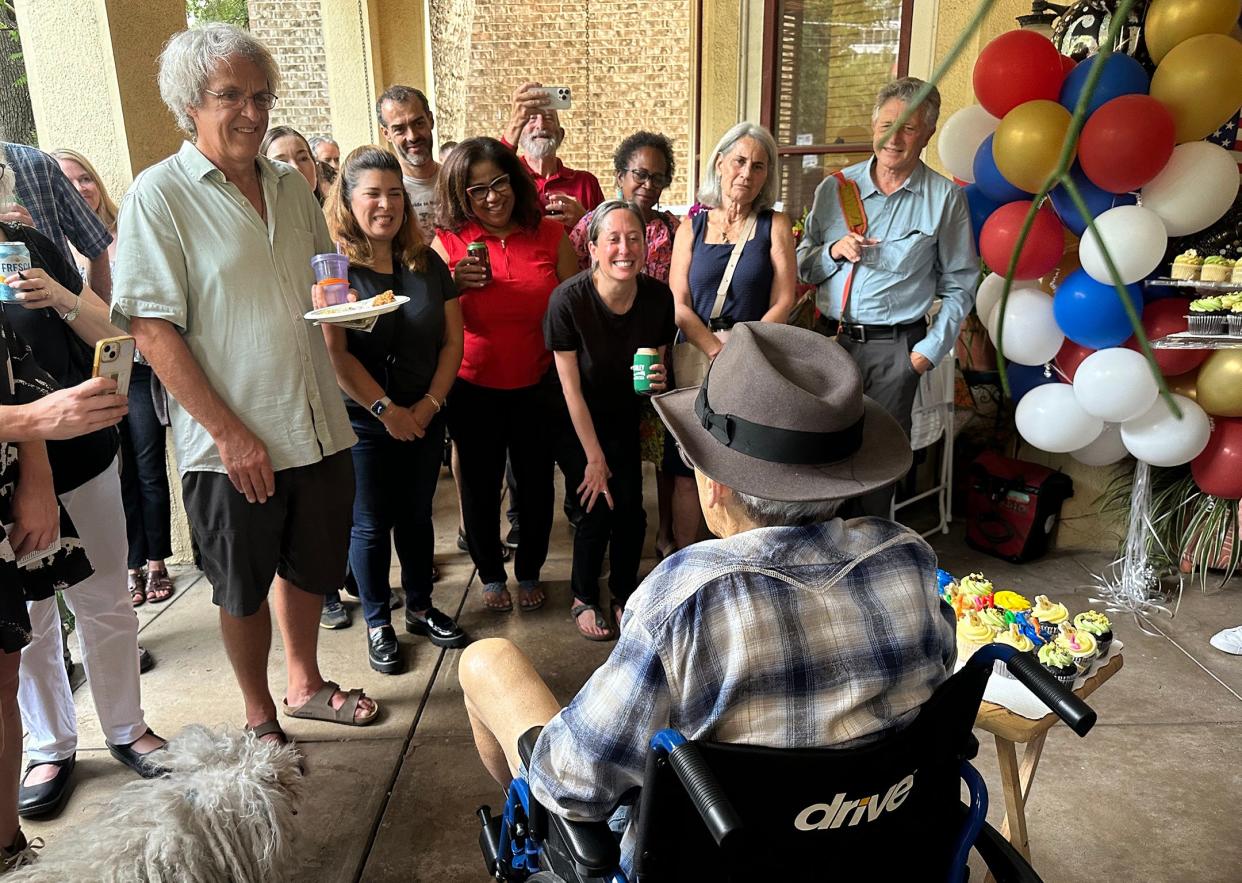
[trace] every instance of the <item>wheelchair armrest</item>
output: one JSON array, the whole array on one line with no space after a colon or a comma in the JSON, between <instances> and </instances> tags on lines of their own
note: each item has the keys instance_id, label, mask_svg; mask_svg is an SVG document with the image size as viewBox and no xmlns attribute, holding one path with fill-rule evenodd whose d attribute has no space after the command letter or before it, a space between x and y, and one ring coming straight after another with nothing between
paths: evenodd
<instances>
[{"instance_id":1,"label":"wheelchair armrest","mask_svg":"<svg viewBox=\"0 0 1242 883\"><path fill-rule=\"evenodd\" d=\"M531 757L538 737L542 730L542 726L537 726L529 729L519 737L518 746L518 750L521 762L529 767Z\"/></svg>"},{"instance_id":2,"label":"wheelchair armrest","mask_svg":"<svg viewBox=\"0 0 1242 883\"><path fill-rule=\"evenodd\" d=\"M587 877L606 877L620 865L620 843L605 821L589 822L570 821L549 811L548 816L550 826L555 830L560 844L573 862L579 873Z\"/></svg>"},{"instance_id":3,"label":"wheelchair armrest","mask_svg":"<svg viewBox=\"0 0 1242 883\"><path fill-rule=\"evenodd\" d=\"M1041 879L1023 856L991 826L985 823L974 843L974 847L981 857L997 883L1042 883Z\"/></svg>"}]
</instances>

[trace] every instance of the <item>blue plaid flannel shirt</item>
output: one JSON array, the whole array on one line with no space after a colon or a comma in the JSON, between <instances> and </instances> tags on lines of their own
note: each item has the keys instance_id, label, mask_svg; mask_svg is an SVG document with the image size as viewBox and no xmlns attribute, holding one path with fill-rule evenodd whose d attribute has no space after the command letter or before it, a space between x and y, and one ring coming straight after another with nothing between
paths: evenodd
<instances>
[{"instance_id":1,"label":"blue plaid flannel shirt","mask_svg":"<svg viewBox=\"0 0 1242 883\"><path fill-rule=\"evenodd\" d=\"M32 147L4 142L5 160L15 172L16 194L31 215L36 229L54 242L71 265L76 266L68 245L69 241L87 260L92 259L104 252L112 241L112 236L61 170L58 162L51 155Z\"/></svg>"},{"instance_id":2,"label":"blue plaid flannel shirt","mask_svg":"<svg viewBox=\"0 0 1242 883\"><path fill-rule=\"evenodd\" d=\"M867 518L797 527L765 528L691 546L660 563L627 603L623 633L610 656L571 702L542 730L529 765L528 780L537 799L555 813L576 820L605 820L629 790L641 787L649 738L663 727L674 727L690 739L790 748L861 745L908 721L952 670L956 652L953 614L937 597L936 555L919 536L892 522ZM622 841L623 867L630 871L636 826L632 819Z\"/></svg>"}]
</instances>

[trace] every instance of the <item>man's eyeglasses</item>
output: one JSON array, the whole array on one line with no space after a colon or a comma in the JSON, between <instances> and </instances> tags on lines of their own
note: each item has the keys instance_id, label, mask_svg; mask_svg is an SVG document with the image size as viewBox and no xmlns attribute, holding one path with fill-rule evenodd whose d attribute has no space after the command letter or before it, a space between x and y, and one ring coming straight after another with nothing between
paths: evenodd
<instances>
[{"instance_id":1,"label":"man's eyeglasses","mask_svg":"<svg viewBox=\"0 0 1242 883\"><path fill-rule=\"evenodd\" d=\"M249 96L236 89L229 89L219 92L208 89L203 89L206 93L216 97L218 106L224 109L238 109L242 107L248 102L253 102L256 109L263 111L269 111L277 104L278 96L269 91L259 92Z\"/></svg>"},{"instance_id":2,"label":"man's eyeglasses","mask_svg":"<svg viewBox=\"0 0 1242 883\"><path fill-rule=\"evenodd\" d=\"M651 173L644 169L638 168L634 168L626 170L640 186L649 182L655 187L659 189L667 188L671 182L671 178L668 175L660 173Z\"/></svg>"},{"instance_id":3,"label":"man's eyeglasses","mask_svg":"<svg viewBox=\"0 0 1242 883\"><path fill-rule=\"evenodd\" d=\"M504 174L494 179L489 183L466 187L465 192L472 201L482 203L487 199L489 193L495 193L501 195L508 193L511 188L510 175Z\"/></svg>"}]
</instances>

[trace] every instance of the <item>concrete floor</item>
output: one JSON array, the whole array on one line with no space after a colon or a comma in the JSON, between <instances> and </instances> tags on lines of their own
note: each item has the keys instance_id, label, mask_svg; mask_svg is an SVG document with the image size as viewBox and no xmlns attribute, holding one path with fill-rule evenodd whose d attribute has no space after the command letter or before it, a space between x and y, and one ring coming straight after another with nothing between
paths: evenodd
<instances>
[{"instance_id":1,"label":"concrete floor","mask_svg":"<svg viewBox=\"0 0 1242 883\"><path fill-rule=\"evenodd\" d=\"M1237 585L1206 593L1188 585L1176 618L1156 620L1160 635L1144 635L1131 620L1117 619L1114 628L1126 645L1124 670L1091 698L1100 722L1084 740L1059 725L1049 736L1028 811L1035 866L1045 880L1239 881L1242 877L1242 839L1238 835L1237 797L1242 791L1242 658L1222 655L1206 643L1216 629L1242 622L1242 599ZM291 877L299 881L480 881L487 879L478 850L474 809L483 802L497 806L503 798L475 757L455 673L460 651L438 651L424 640L401 635L411 663L407 673L392 678L375 674L367 665L361 619L349 629L319 634L323 672L346 687L362 686L385 707L383 719L365 730L291 720L285 725L306 751L310 786L298 817L300 865ZM171 737L189 722L240 726L240 702L219 638L209 587L197 571L179 573L174 601L140 608L141 640L157 657L157 667L142 678L148 722ZM560 699L570 698L611 648L577 638L569 618L570 534L559 513L547 568L549 602L540 612L497 615L483 609L468 557L453 546L456 511L452 482L443 481L437 501L438 560L443 576L436 590L437 605L459 617L472 637L510 636L529 653ZM933 541L945 567L956 574L983 569L999 587L1054 595L1073 609L1087 608L1089 572L1108 563L1101 554L1057 554L1030 565L1012 566L967 549L959 528ZM59 820L24 823L27 834L57 840L94 815L132 774L109 757L99 731L88 688L77 690L81 735L76 791ZM992 792L991 822L998 827L1004 810L994 750L987 733L979 733L983 747L977 763ZM269 680L280 697L283 675L277 635Z\"/></svg>"}]
</instances>

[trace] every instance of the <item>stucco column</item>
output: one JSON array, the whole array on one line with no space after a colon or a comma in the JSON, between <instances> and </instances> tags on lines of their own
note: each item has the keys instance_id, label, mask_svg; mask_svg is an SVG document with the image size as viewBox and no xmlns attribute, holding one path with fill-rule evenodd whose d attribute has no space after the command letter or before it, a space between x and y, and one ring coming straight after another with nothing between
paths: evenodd
<instances>
[{"instance_id":1,"label":"stucco column","mask_svg":"<svg viewBox=\"0 0 1242 883\"><path fill-rule=\"evenodd\" d=\"M86 155L96 167L114 197L119 198L139 171L176 151L182 138L160 99L156 82L156 58L170 35L186 27L185 0L17 0L16 10L39 142L44 150L68 146Z\"/></svg>"},{"instance_id":2,"label":"stucco column","mask_svg":"<svg viewBox=\"0 0 1242 883\"><path fill-rule=\"evenodd\" d=\"M333 136L342 146L343 152L363 144L379 143L380 135L374 113L374 101L387 86L398 82L421 89L435 102L430 92L430 45L426 0L320 0L325 58Z\"/></svg>"}]
</instances>

